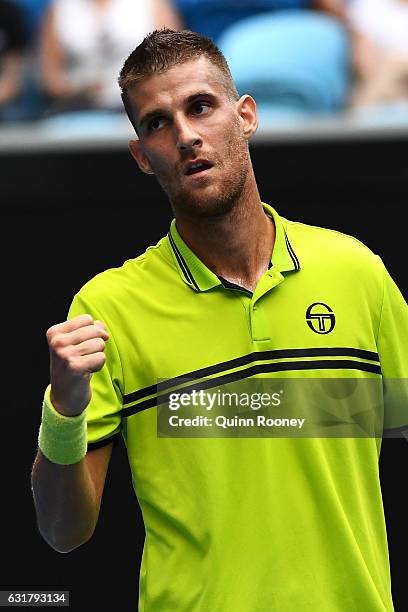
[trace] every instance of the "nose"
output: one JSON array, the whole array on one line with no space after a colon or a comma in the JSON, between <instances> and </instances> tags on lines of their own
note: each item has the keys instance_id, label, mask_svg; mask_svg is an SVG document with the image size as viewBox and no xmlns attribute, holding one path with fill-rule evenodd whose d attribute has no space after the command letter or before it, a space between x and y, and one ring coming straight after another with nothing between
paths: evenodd
<instances>
[{"instance_id":1,"label":"nose","mask_svg":"<svg viewBox=\"0 0 408 612\"><path fill-rule=\"evenodd\" d=\"M177 137L177 145L178 149L182 152L187 151L193 149L202 145L202 139L194 128L194 125L185 117L178 117L175 121L175 126Z\"/></svg>"}]
</instances>

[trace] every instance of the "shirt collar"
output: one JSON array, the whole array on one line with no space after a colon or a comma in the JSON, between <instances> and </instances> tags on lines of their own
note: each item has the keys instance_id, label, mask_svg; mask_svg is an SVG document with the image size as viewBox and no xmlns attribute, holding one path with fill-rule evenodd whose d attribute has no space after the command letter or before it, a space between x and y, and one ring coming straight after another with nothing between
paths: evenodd
<instances>
[{"instance_id":1,"label":"shirt collar","mask_svg":"<svg viewBox=\"0 0 408 612\"><path fill-rule=\"evenodd\" d=\"M197 292L208 290L222 283L221 279L206 266L185 243L178 232L175 219L173 218L168 235L168 244L179 272L182 279ZM273 220L276 233L269 273L275 268L281 273L299 270L300 266L299 260L288 237L287 226L287 220L279 216L276 210L271 206L262 202L265 213Z\"/></svg>"}]
</instances>

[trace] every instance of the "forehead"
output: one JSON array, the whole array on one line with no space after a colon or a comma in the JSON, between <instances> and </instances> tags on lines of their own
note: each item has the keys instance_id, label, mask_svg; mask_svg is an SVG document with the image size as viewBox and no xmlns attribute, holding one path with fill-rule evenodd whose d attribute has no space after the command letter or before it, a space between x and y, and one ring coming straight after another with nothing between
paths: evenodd
<instances>
[{"instance_id":1,"label":"forehead","mask_svg":"<svg viewBox=\"0 0 408 612\"><path fill-rule=\"evenodd\" d=\"M211 62L203 55L202 57L173 66L164 72L146 78L129 91L129 97L137 117L158 108L171 107L177 104L182 104L183 100L199 92L207 92L214 95L227 97L223 75L218 67Z\"/></svg>"}]
</instances>

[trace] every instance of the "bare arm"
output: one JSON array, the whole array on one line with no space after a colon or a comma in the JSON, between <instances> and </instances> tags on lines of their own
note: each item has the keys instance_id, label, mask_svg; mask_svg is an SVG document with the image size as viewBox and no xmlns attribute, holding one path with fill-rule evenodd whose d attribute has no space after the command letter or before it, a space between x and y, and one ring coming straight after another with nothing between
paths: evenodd
<instances>
[{"instance_id":1,"label":"bare arm","mask_svg":"<svg viewBox=\"0 0 408 612\"><path fill-rule=\"evenodd\" d=\"M22 53L14 52L9 52L4 58L2 64L2 70L0 76L0 106L3 105L17 97L21 89L23 77L23 58Z\"/></svg>"},{"instance_id":2,"label":"bare arm","mask_svg":"<svg viewBox=\"0 0 408 612\"><path fill-rule=\"evenodd\" d=\"M361 32L356 31L352 31L352 66L356 77L361 80L364 80L368 78L372 72L377 67L379 59L377 49L373 41L369 39L366 35Z\"/></svg>"},{"instance_id":3,"label":"bare arm","mask_svg":"<svg viewBox=\"0 0 408 612\"><path fill-rule=\"evenodd\" d=\"M62 465L52 462L38 449L32 472L32 488L39 529L45 540L58 552L68 552L81 545L91 537L97 522L104 484L112 449L112 443L90 452L82 460L70 465ZM92 393L90 382L92 374L102 368L106 359L104 348L109 336L104 324L99 321L94 321L90 315L84 314L50 328L46 333L50 352L51 401L55 409L66 417L71 417L83 413L90 401Z\"/></svg>"},{"instance_id":4,"label":"bare arm","mask_svg":"<svg viewBox=\"0 0 408 612\"><path fill-rule=\"evenodd\" d=\"M377 58L377 52L374 43L363 33L357 30L350 15L350 11L347 8L346 0L314 0L314 8L335 16L342 21L347 28L350 36L351 67L356 77L360 79L366 79L376 64Z\"/></svg>"},{"instance_id":5,"label":"bare arm","mask_svg":"<svg viewBox=\"0 0 408 612\"><path fill-rule=\"evenodd\" d=\"M72 465L58 465L51 462L38 450L32 472L32 488L39 530L42 536L52 548L61 553L69 552L89 540L93 533L97 523L106 475L113 447L112 443L101 448L88 452L84 460Z\"/></svg>"},{"instance_id":6,"label":"bare arm","mask_svg":"<svg viewBox=\"0 0 408 612\"><path fill-rule=\"evenodd\" d=\"M52 5L45 14L41 29L39 47L40 70L43 86L47 93L55 97L75 95L76 91L67 80L64 67L65 60L63 51L56 35L55 31Z\"/></svg>"}]
</instances>

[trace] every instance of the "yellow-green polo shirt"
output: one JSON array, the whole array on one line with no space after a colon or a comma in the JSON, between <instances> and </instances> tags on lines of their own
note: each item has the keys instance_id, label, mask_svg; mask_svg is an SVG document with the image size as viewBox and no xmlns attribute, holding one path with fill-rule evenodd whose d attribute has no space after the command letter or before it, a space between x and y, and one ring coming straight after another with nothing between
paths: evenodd
<instances>
[{"instance_id":1,"label":"yellow-green polo shirt","mask_svg":"<svg viewBox=\"0 0 408 612\"><path fill-rule=\"evenodd\" d=\"M94 277L75 295L67 318L86 312L106 323L110 336L106 346L107 361L102 370L92 376L92 398L87 410L89 449L114 441L122 434L126 444L134 488L142 510L146 534L140 577L139 612L338 612L376 612L393 610L386 533L378 470L380 442L377 438L164 438L157 435L156 412L161 401L157 381L182 377L197 381L229 375L242 379L264 375L286 377L408 378L408 307L379 257L354 238L341 233L283 219L270 205L263 204L265 213L274 219L276 238L269 269L262 275L253 294L218 278L195 255L182 240L173 221L168 235L140 256Z\"/></svg>"}]
</instances>

